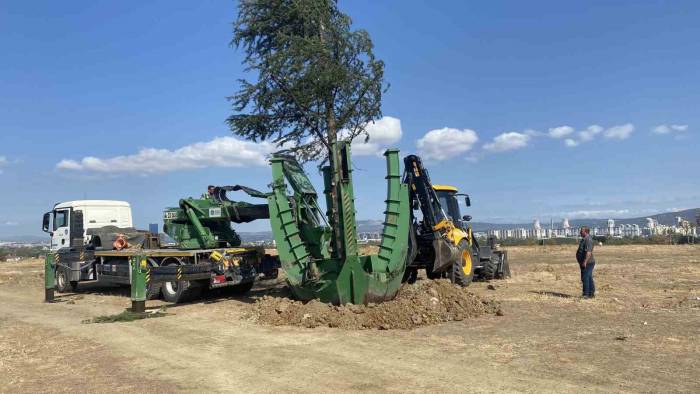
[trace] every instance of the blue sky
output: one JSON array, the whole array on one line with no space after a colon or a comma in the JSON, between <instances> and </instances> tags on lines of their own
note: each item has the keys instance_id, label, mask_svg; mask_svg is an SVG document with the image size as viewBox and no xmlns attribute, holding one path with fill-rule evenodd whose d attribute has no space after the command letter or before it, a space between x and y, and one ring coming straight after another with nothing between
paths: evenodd
<instances>
[{"instance_id":1,"label":"blue sky","mask_svg":"<svg viewBox=\"0 0 700 394\"><path fill-rule=\"evenodd\" d=\"M357 148L355 182L359 218L381 218L384 198L383 159L372 153L390 145L426 156L434 182L454 184L472 196L471 214L476 221L528 222L535 218L626 217L700 206L698 135L700 120L700 5L697 1L478 2L341 0L340 7L353 18L355 27L370 31L377 56L386 62L385 76L391 86L383 101L384 120L372 127L374 146ZM0 235L40 234L40 216L58 201L87 198L128 200L132 205L137 226L159 221L163 207L175 205L180 197L200 195L208 184L243 184L266 190L271 175L263 157L272 147L235 140L223 122L232 110L225 98L237 90L236 79L243 77L240 52L228 46L237 5L232 1L70 1L4 1L0 5ZM266 230L267 222L244 225L242 230ZM109 159L127 155L126 165Z\"/></svg>"}]
</instances>

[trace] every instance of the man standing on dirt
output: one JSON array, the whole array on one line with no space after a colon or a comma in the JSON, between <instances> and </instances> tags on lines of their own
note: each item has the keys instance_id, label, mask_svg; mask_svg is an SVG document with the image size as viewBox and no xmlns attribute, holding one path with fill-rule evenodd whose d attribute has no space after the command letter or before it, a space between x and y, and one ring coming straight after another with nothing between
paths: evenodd
<instances>
[{"instance_id":1,"label":"man standing on dirt","mask_svg":"<svg viewBox=\"0 0 700 394\"><path fill-rule=\"evenodd\" d=\"M595 260L593 256L593 241L590 235L590 230L587 226L583 226L580 230L581 240L576 255L577 260L579 264L581 272L581 278L583 290L583 299L595 298L595 287L593 277L593 271L595 264Z\"/></svg>"}]
</instances>

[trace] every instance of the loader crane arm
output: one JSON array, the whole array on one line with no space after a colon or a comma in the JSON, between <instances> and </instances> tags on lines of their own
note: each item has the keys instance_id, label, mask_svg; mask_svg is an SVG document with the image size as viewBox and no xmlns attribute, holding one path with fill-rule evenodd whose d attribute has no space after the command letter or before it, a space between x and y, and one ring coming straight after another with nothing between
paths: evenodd
<instances>
[{"instance_id":1,"label":"loader crane arm","mask_svg":"<svg viewBox=\"0 0 700 394\"><path fill-rule=\"evenodd\" d=\"M226 191L243 191L254 197L261 198L267 198L267 194L258 191L244 186L237 185L235 186L212 186L208 187L208 193L197 199L193 198L181 199L177 207L166 209L164 213L164 231L170 236L177 241L180 247L186 249L201 249L223 247L238 247L241 243L240 238L235 230L231 227L231 223L245 223L260 219L265 219L269 218L268 204L253 204L241 201L230 200L226 195Z\"/></svg>"}]
</instances>

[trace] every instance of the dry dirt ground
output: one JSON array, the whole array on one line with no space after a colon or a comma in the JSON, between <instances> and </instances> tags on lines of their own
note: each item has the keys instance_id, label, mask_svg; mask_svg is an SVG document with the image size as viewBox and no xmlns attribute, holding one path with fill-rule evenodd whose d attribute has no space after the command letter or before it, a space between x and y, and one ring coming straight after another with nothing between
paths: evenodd
<instances>
[{"instance_id":1,"label":"dry dirt ground","mask_svg":"<svg viewBox=\"0 0 700 394\"><path fill-rule=\"evenodd\" d=\"M227 293L182 306L169 306L160 301L149 302L149 307L167 306L168 316L123 323L84 324L82 320L123 311L129 305L128 290L82 283L79 293L60 296L57 304L43 304L43 263L37 260L0 264L0 392L205 392L218 391L255 392L700 392L700 246L609 246L596 248L596 300L581 300L578 266L573 262L574 246L509 248L513 279L473 284L470 289L480 297L500 302L504 316L489 315L409 330L352 330L261 325L247 317L257 297L283 296L280 283L260 283L248 297L237 298Z\"/></svg>"}]
</instances>

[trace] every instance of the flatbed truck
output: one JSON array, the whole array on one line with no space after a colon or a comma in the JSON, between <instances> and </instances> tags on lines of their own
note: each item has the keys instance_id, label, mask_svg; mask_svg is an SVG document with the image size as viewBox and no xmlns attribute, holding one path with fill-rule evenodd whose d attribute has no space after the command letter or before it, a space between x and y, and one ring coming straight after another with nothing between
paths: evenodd
<instances>
[{"instance_id":1,"label":"flatbed truck","mask_svg":"<svg viewBox=\"0 0 700 394\"><path fill-rule=\"evenodd\" d=\"M279 264L278 258L266 253L262 247L227 247L192 249L182 249L171 243L163 248L163 234L156 234L132 229L130 205L122 201L82 200L56 204L53 210L44 215L43 230L51 234L52 269L55 276L55 289L59 292L76 291L82 281L95 281L105 284L132 285L134 280L132 262L135 257L143 258L145 262L146 280L146 299L153 299L162 296L165 301L176 303L191 300L204 290L230 286L234 292L243 294L249 291L258 276L276 277ZM116 238L125 236L119 232L125 233L138 241L129 248L115 250L111 241ZM116 223L122 226L108 227L104 225Z\"/></svg>"}]
</instances>

